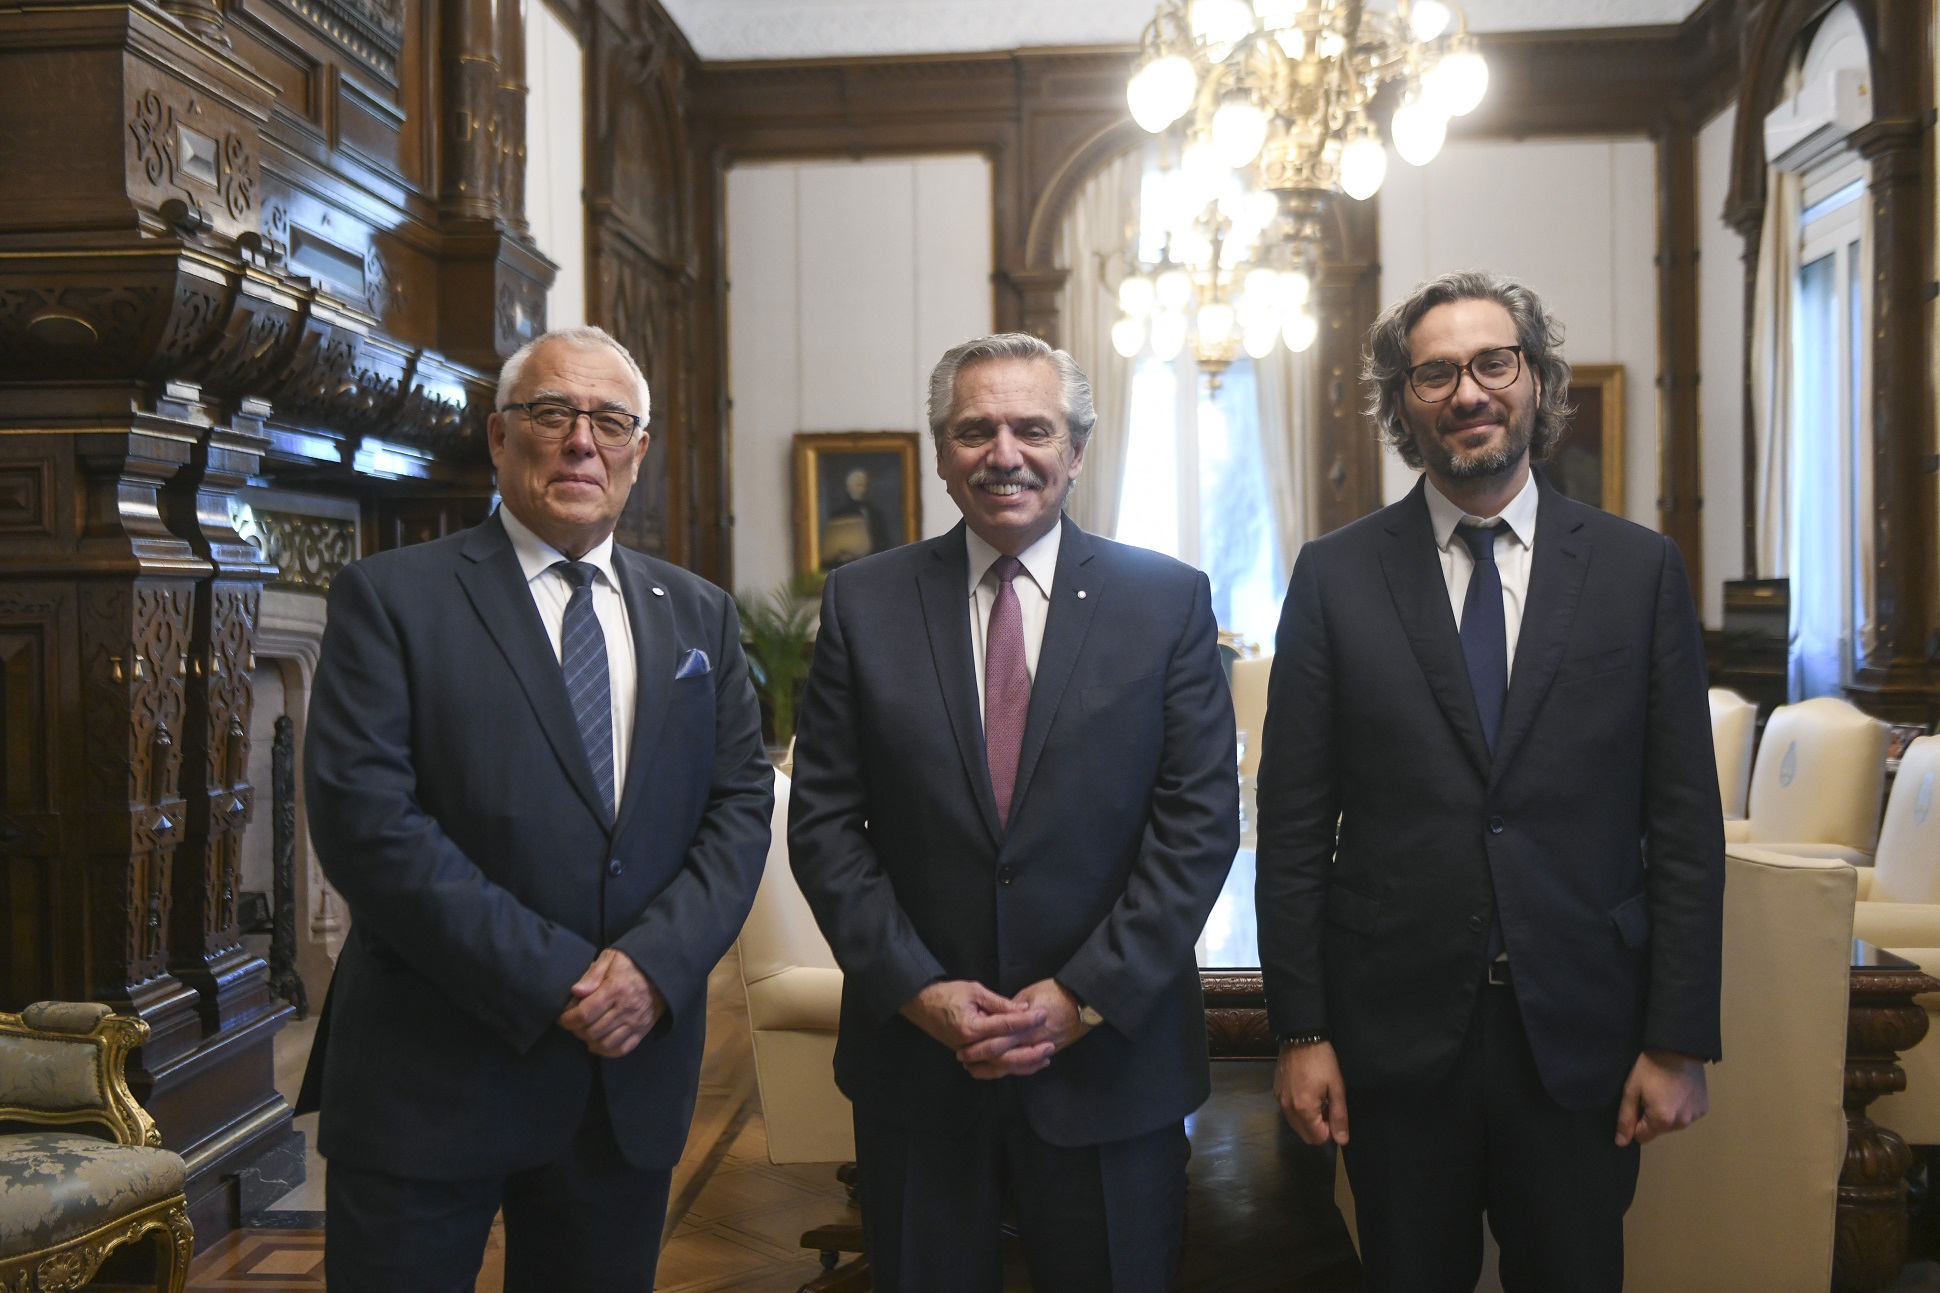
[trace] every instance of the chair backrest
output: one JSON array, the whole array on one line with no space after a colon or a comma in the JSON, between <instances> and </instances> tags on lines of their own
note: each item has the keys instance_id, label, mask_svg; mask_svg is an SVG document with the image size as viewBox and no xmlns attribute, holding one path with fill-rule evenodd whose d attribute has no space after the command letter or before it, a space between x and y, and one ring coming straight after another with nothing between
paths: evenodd
<instances>
[{"instance_id":1,"label":"chair backrest","mask_svg":"<svg viewBox=\"0 0 1940 1293\"><path fill-rule=\"evenodd\" d=\"M1734 844L1727 854L1722 999L1723 1063L1708 1069L1710 1114L1691 1128L1655 1141L1644 1150L1635 1201L1626 1217L1626 1288L1637 1293L1711 1293L1732 1288L1768 1293L1824 1293L1831 1276L1838 1179L1845 1152L1844 1084L1850 950L1856 874L1841 861L1799 858Z\"/></svg>"},{"instance_id":2,"label":"chair backrest","mask_svg":"<svg viewBox=\"0 0 1940 1293\"><path fill-rule=\"evenodd\" d=\"M1240 658L1233 661L1230 673L1230 685L1238 730L1245 733L1245 746L1240 758L1240 771L1249 777L1257 773L1268 698L1268 688L1273 660L1271 655L1254 658Z\"/></svg>"},{"instance_id":3,"label":"chair backrest","mask_svg":"<svg viewBox=\"0 0 1940 1293\"><path fill-rule=\"evenodd\" d=\"M1872 887L1868 895L1870 901L1940 903L1940 802L1940 735L1917 738L1905 751L1890 795L1880 833Z\"/></svg>"},{"instance_id":4,"label":"chair backrest","mask_svg":"<svg viewBox=\"0 0 1940 1293\"><path fill-rule=\"evenodd\" d=\"M1757 705L1735 691L1725 688L1710 688L1709 699L1714 748L1724 814L1728 818L1745 818L1746 813L1755 737Z\"/></svg>"},{"instance_id":5,"label":"chair backrest","mask_svg":"<svg viewBox=\"0 0 1940 1293\"><path fill-rule=\"evenodd\" d=\"M1871 854L1877 842L1887 729L1846 701L1821 696L1775 710L1768 721L1753 770L1749 795L1750 840L1755 843L1806 843L1833 844Z\"/></svg>"},{"instance_id":6,"label":"chair backrest","mask_svg":"<svg viewBox=\"0 0 1940 1293\"><path fill-rule=\"evenodd\" d=\"M770 850L754 903L739 940L743 977L749 985L795 967L834 969L838 966L790 869L787 844L787 810L791 783L788 777L777 772Z\"/></svg>"},{"instance_id":7,"label":"chair backrest","mask_svg":"<svg viewBox=\"0 0 1940 1293\"><path fill-rule=\"evenodd\" d=\"M60 1125L94 1125L108 1130L121 1145L160 1147L160 1135L153 1121L131 1094L125 1076L128 1053L148 1040L149 1026L137 1017L117 1015L105 1004L93 1002L38 1002L18 1014L0 1013L0 1121Z\"/></svg>"}]
</instances>

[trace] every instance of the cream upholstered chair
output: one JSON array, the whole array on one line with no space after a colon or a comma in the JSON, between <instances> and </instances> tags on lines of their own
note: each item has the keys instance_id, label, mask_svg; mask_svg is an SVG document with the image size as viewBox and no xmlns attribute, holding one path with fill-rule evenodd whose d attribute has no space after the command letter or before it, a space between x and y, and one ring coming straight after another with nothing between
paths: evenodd
<instances>
[{"instance_id":1,"label":"cream upholstered chair","mask_svg":"<svg viewBox=\"0 0 1940 1293\"><path fill-rule=\"evenodd\" d=\"M1639 1186L1626 1220L1626 1290L1640 1293L1824 1293L1831 1276L1838 1179L1846 1144L1843 1100L1849 963L1856 870L1844 863L1731 845L1727 858L1722 996L1723 1063L1708 1069L1710 1114L1690 1129L1655 1141L1643 1149ZM1344 1170L1337 1177L1337 1199L1352 1230L1352 1200ZM1492 1245L1479 1293L1498 1292Z\"/></svg>"},{"instance_id":2,"label":"cream upholstered chair","mask_svg":"<svg viewBox=\"0 0 1940 1293\"><path fill-rule=\"evenodd\" d=\"M1940 974L1940 802L1940 736L1915 739L1903 756L1887 807L1873 869L1859 872L1859 896L1854 925L1855 935L1915 961L1929 974ZM1874 1121L1898 1132L1912 1144L1940 1144L1940 1019L1935 1019L1925 1039L1900 1057L1908 1079L1906 1091L1878 1099L1867 1111ZM1940 1014L1940 999L1925 998L1930 1015Z\"/></svg>"},{"instance_id":3,"label":"cream upholstered chair","mask_svg":"<svg viewBox=\"0 0 1940 1293\"><path fill-rule=\"evenodd\" d=\"M149 1235L155 1238L155 1287L163 1293L181 1293L192 1254L193 1232L187 1216L183 1159L161 1148L157 1128L132 1095L124 1078L128 1052L148 1039L148 1025L139 1019L116 1015L103 1003L41 1002L17 1014L0 1013L0 1122L49 1128L0 1135L0 1290L70 1290L86 1284L114 1249Z\"/></svg>"},{"instance_id":4,"label":"cream upholstered chair","mask_svg":"<svg viewBox=\"0 0 1940 1293\"><path fill-rule=\"evenodd\" d=\"M1712 733L1724 815L1728 819L1745 819L1756 732L1757 705L1731 689L1713 687L1709 692Z\"/></svg>"},{"instance_id":5,"label":"cream upholstered chair","mask_svg":"<svg viewBox=\"0 0 1940 1293\"><path fill-rule=\"evenodd\" d=\"M854 1158L852 1117L849 1103L835 1084L832 1068L843 977L789 868L786 837L789 778L777 773L772 844L752 910L739 938L740 961L748 1000L757 1075L771 1160L777 1163L849 1161Z\"/></svg>"},{"instance_id":6,"label":"cream upholstered chair","mask_svg":"<svg viewBox=\"0 0 1940 1293\"><path fill-rule=\"evenodd\" d=\"M1845 701L1823 696L1775 709L1768 721L1751 776L1746 821L1725 821L1727 842L1772 846L1797 855L1835 858L1860 866L1870 866L1878 835L1887 728Z\"/></svg>"},{"instance_id":7,"label":"cream upholstered chair","mask_svg":"<svg viewBox=\"0 0 1940 1293\"><path fill-rule=\"evenodd\" d=\"M1268 687L1273 661L1272 655L1253 658L1238 658L1231 663L1230 686L1238 730L1246 734L1239 770L1243 776L1256 776L1259 765L1261 741L1267 707Z\"/></svg>"}]
</instances>

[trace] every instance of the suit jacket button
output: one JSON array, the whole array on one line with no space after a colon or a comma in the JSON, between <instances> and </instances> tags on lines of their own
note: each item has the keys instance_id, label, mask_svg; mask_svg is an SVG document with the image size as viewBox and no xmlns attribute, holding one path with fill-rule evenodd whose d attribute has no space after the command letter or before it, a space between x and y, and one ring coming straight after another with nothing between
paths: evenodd
<instances>
[{"instance_id":1,"label":"suit jacket button","mask_svg":"<svg viewBox=\"0 0 1940 1293\"><path fill-rule=\"evenodd\" d=\"M610 877L618 877L622 874L623 866L619 859L615 858L610 860L607 866L607 871Z\"/></svg>"},{"instance_id":2,"label":"suit jacket button","mask_svg":"<svg viewBox=\"0 0 1940 1293\"><path fill-rule=\"evenodd\" d=\"M1468 923L1472 931L1480 932L1484 926L1484 922L1480 916L1470 916Z\"/></svg>"},{"instance_id":3,"label":"suit jacket button","mask_svg":"<svg viewBox=\"0 0 1940 1293\"><path fill-rule=\"evenodd\" d=\"M1007 864L999 868L996 874L999 883L1006 886L1012 883L1016 874L1015 866Z\"/></svg>"},{"instance_id":4,"label":"suit jacket button","mask_svg":"<svg viewBox=\"0 0 1940 1293\"><path fill-rule=\"evenodd\" d=\"M1499 816L1493 816L1489 818L1488 825L1491 833L1498 834L1504 833L1505 825L1503 819Z\"/></svg>"}]
</instances>

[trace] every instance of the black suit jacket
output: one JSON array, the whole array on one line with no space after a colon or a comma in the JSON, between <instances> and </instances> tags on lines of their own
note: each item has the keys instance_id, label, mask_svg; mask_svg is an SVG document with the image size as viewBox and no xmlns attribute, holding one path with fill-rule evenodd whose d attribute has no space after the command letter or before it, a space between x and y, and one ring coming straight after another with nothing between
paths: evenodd
<instances>
[{"instance_id":1,"label":"black suit jacket","mask_svg":"<svg viewBox=\"0 0 1940 1293\"><path fill-rule=\"evenodd\" d=\"M1262 747L1257 906L1271 1025L1281 1035L1330 1031L1350 1089L1431 1082L1453 1062L1485 977L1488 924L1498 908L1522 1014L1545 1089L1567 1108L1612 1102L1644 1046L1717 1059L1723 874L1722 816L1712 754L1701 634L1681 558L1668 538L1541 488L1529 590L1494 756L1484 742L1420 484L1406 499L1304 547L1295 567L1280 626Z\"/></svg>"},{"instance_id":2,"label":"black suit jacket","mask_svg":"<svg viewBox=\"0 0 1940 1293\"><path fill-rule=\"evenodd\" d=\"M599 798L555 657L510 540L497 516L458 536L366 557L336 578L308 715L305 770L310 831L324 872L349 905L353 923L332 983L300 1106L322 1108L319 1148L329 1158L404 1176L457 1179L497 1174L556 1158L577 1130L597 1062L619 1147L638 1168L669 1168L679 1157L693 1109L704 1031L706 979L748 913L768 848L772 782L731 598L688 572L619 546L613 552L637 653L638 687L633 735L618 820ZM669 1013L629 1056L601 1061L555 1023L576 980L605 947L621 948L663 993ZM710 669L676 681L678 663L691 647L705 652Z\"/></svg>"},{"instance_id":3,"label":"black suit jacket","mask_svg":"<svg viewBox=\"0 0 1940 1293\"><path fill-rule=\"evenodd\" d=\"M820 632L800 714L788 830L794 871L845 976L835 1076L860 1110L909 1125L968 1130L995 1084L970 1079L952 1053L897 1014L904 1002L937 978L977 980L1006 995L1054 976L1108 1021L1019 1085L1024 1108L1037 1134L1062 1146L1110 1142L1175 1122L1206 1099L1209 1083L1203 1003L1192 950L1238 845L1235 727L1205 576L1167 557L1093 537L1065 519L1007 831L1000 827L989 780L972 650L965 527L833 571L825 587Z\"/></svg>"}]
</instances>

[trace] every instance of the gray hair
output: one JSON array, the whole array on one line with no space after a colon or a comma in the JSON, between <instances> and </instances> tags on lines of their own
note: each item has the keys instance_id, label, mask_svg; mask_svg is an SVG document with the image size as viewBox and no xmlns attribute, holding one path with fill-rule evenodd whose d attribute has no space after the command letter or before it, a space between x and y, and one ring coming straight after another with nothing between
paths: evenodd
<instances>
[{"instance_id":1,"label":"gray hair","mask_svg":"<svg viewBox=\"0 0 1940 1293\"><path fill-rule=\"evenodd\" d=\"M1381 438L1412 468L1423 468L1423 457L1399 410L1401 392L1412 358L1409 343L1411 333L1429 311L1441 305L1464 300L1490 300L1502 306L1513 320L1524 362L1539 378L1540 393L1531 434L1531 462L1545 461L1565 431L1572 408L1567 401L1572 369L1560 352L1564 329L1532 290L1505 276L1479 270L1448 273L1418 284L1407 297L1384 310L1370 330L1361 377L1370 401L1366 410Z\"/></svg>"},{"instance_id":2,"label":"gray hair","mask_svg":"<svg viewBox=\"0 0 1940 1293\"><path fill-rule=\"evenodd\" d=\"M541 346L549 342L559 342L581 350L590 350L603 346L611 349L620 356L635 379L639 389L639 412L643 426L650 415L651 400L648 382L641 368L625 346L602 328L590 324L561 328L546 332L523 345L506 360L500 370L494 404L496 409L503 410L521 381L530 356Z\"/></svg>"},{"instance_id":3,"label":"gray hair","mask_svg":"<svg viewBox=\"0 0 1940 1293\"><path fill-rule=\"evenodd\" d=\"M934 368L929 381L927 411L931 434L940 449L954 411L956 378L962 370L981 364L1001 360L1041 361L1049 364L1058 375L1063 413L1074 451L1083 452L1097 420L1089 380L1070 354L1029 333L1012 332L992 335L965 342L947 351Z\"/></svg>"}]
</instances>

